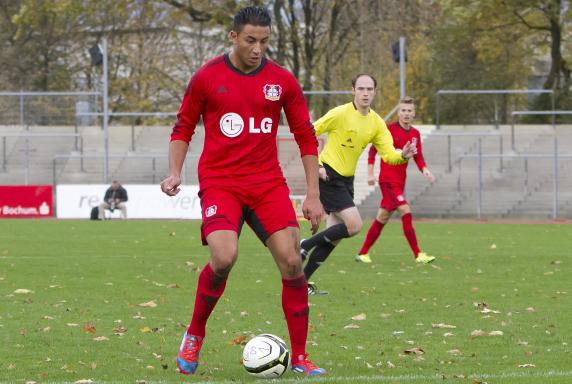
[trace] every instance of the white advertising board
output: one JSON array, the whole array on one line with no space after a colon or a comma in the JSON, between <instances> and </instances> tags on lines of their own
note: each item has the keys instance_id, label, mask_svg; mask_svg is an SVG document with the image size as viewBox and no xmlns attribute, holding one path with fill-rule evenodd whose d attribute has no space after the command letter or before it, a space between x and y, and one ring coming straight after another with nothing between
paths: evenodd
<instances>
[{"instance_id":1,"label":"white advertising board","mask_svg":"<svg viewBox=\"0 0 572 384\"><path fill-rule=\"evenodd\" d=\"M128 193L127 214L127 219L201 219L201 213L200 200L198 196L199 187L194 185L183 185L180 192L175 197L170 197L161 192L159 185L148 185L126 184L122 185ZM98 184L89 185L58 185L56 190L57 218L89 218L91 209L101 203L109 185ZM115 210L113 217L118 217Z\"/></svg>"}]
</instances>

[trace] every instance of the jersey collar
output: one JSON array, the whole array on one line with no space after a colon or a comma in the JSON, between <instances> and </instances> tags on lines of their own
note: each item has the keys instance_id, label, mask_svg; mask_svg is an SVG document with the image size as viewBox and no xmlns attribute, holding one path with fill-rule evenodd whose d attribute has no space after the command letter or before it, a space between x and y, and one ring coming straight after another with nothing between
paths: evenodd
<instances>
[{"instance_id":1,"label":"jersey collar","mask_svg":"<svg viewBox=\"0 0 572 384\"><path fill-rule=\"evenodd\" d=\"M263 69L266 64L267 60L266 57L262 57L261 63L260 66L253 71L248 73L246 73L242 71L233 65L229 57L229 53L225 53L224 56L224 61L227 66L233 71L243 76L253 76L257 74Z\"/></svg>"}]
</instances>

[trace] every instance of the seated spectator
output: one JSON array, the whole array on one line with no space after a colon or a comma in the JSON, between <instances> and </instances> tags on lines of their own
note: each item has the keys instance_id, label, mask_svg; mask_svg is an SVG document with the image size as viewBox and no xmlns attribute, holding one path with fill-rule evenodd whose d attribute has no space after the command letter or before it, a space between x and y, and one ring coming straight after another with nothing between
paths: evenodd
<instances>
[{"instance_id":1,"label":"seated spectator","mask_svg":"<svg viewBox=\"0 0 572 384\"><path fill-rule=\"evenodd\" d=\"M121 219L126 219L127 213L127 209L125 204L128 200L127 192L120 184L117 180L114 180L111 185L107 190L104 197L103 202L99 206L99 219L104 221L105 217L104 213L106 209L112 212L116 209L119 209L121 212Z\"/></svg>"}]
</instances>

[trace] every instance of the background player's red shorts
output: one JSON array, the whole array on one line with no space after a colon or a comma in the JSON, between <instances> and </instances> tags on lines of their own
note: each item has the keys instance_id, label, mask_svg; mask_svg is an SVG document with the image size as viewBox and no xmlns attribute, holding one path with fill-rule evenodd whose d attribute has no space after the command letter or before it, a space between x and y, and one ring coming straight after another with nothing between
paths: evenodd
<instances>
[{"instance_id":1,"label":"background player's red shorts","mask_svg":"<svg viewBox=\"0 0 572 384\"><path fill-rule=\"evenodd\" d=\"M289 189L284 182L256 185L225 187L211 187L200 191L201 205L203 222L201 228L201 234L203 245L207 245L206 237L212 232L218 230L234 230L239 236L245 220L264 244L268 237L279 230L289 227L299 227L298 221L289 196Z\"/></svg>"},{"instance_id":2,"label":"background player's red shorts","mask_svg":"<svg viewBox=\"0 0 572 384\"><path fill-rule=\"evenodd\" d=\"M392 211L396 209L400 205L408 204L403 193L404 185L397 183L380 183L382 198L380 205L380 207L388 211Z\"/></svg>"}]
</instances>

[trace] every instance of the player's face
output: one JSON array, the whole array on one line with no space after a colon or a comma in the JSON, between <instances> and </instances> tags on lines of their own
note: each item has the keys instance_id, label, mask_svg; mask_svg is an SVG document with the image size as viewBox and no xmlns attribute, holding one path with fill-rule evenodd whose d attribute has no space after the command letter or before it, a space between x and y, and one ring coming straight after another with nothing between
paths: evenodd
<instances>
[{"instance_id":1,"label":"player's face","mask_svg":"<svg viewBox=\"0 0 572 384\"><path fill-rule=\"evenodd\" d=\"M415 116L415 108L414 104L405 103L401 103L399 107L398 113L398 117L400 125L405 126L409 126L412 122Z\"/></svg>"},{"instance_id":2,"label":"player's face","mask_svg":"<svg viewBox=\"0 0 572 384\"><path fill-rule=\"evenodd\" d=\"M356 81L354 88L352 88L352 93L354 96L354 104L359 108L369 108L371 104L376 93L374 82L372 78L366 75L359 77Z\"/></svg>"},{"instance_id":3,"label":"player's face","mask_svg":"<svg viewBox=\"0 0 572 384\"><path fill-rule=\"evenodd\" d=\"M245 24L240 32L231 31L230 36L233 43L233 50L231 54L232 63L245 73L253 70L260 66L263 57L268 46L270 35L270 27L266 26L257 26Z\"/></svg>"}]
</instances>

